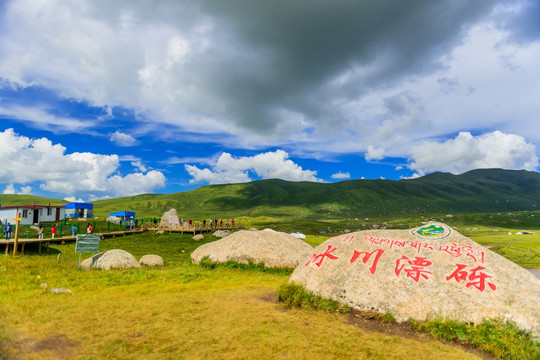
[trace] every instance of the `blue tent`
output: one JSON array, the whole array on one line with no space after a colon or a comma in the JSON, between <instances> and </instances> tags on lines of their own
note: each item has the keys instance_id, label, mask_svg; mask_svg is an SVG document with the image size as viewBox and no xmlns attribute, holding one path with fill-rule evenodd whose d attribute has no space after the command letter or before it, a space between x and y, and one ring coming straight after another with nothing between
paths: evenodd
<instances>
[{"instance_id":1,"label":"blue tent","mask_svg":"<svg viewBox=\"0 0 540 360\"><path fill-rule=\"evenodd\" d=\"M122 218L124 220L130 220L134 219L136 213L132 211L118 211L120 212L109 213L109 216L113 216Z\"/></svg>"}]
</instances>

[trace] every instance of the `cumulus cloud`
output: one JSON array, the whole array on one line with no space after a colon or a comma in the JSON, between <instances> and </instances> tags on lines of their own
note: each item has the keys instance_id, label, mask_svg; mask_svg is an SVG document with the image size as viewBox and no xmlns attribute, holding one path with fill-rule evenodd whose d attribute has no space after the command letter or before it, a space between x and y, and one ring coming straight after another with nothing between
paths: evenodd
<instances>
[{"instance_id":1,"label":"cumulus cloud","mask_svg":"<svg viewBox=\"0 0 540 360\"><path fill-rule=\"evenodd\" d=\"M323 180L316 178L317 172L309 170L303 170L302 167L290 160L288 153L282 150L278 150L274 152L268 152L248 157L234 157L230 154L224 152L210 168L205 168L201 169L196 166L186 164L185 168L191 177L190 183L206 182L210 184L233 183L237 183L248 182L252 180L250 172L254 173L259 178L265 179L276 178L291 181L305 181L320 182Z\"/></svg>"},{"instance_id":2,"label":"cumulus cloud","mask_svg":"<svg viewBox=\"0 0 540 360\"><path fill-rule=\"evenodd\" d=\"M148 170L147 167L140 161L139 160L131 162L131 165L138 169L138 170L142 172L146 172Z\"/></svg>"},{"instance_id":3,"label":"cumulus cloud","mask_svg":"<svg viewBox=\"0 0 540 360\"><path fill-rule=\"evenodd\" d=\"M132 136L128 134L123 133L119 131L117 131L109 135L109 140L119 146L127 147L136 145L138 143L136 139Z\"/></svg>"},{"instance_id":4,"label":"cumulus cloud","mask_svg":"<svg viewBox=\"0 0 540 360\"><path fill-rule=\"evenodd\" d=\"M13 129L8 129L0 133L0 158L4 160L0 170L0 183L17 184L26 184L37 182L41 189L71 196L78 194L85 194L99 196L111 195L118 196L133 195L148 192L165 185L166 178L160 171L150 171L146 174L138 173L121 176L117 174L119 166L119 157L115 155L96 154L87 152L66 154L66 148L60 144L54 144L46 138L34 139L16 134ZM30 188L23 186L22 191Z\"/></svg>"},{"instance_id":5,"label":"cumulus cloud","mask_svg":"<svg viewBox=\"0 0 540 360\"><path fill-rule=\"evenodd\" d=\"M8 184L5 189L4 188L3 194L31 194L32 188L29 186L24 186L20 187L20 191L18 193L16 190L14 184Z\"/></svg>"},{"instance_id":6,"label":"cumulus cloud","mask_svg":"<svg viewBox=\"0 0 540 360\"><path fill-rule=\"evenodd\" d=\"M499 131L495 131L477 136L474 136L468 132L461 132L456 138L447 140L442 142L426 141L422 144L414 147L411 152L412 163L408 167L420 174L436 171L444 171L459 174L475 168L494 168L536 170L539 165L539 160L536 154L536 146L527 142L523 137L513 134L506 134Z\"/></svg>"},{"instance_id":7,"label":"cumulus cloud","mask_svg":"<svg viewBox=\"0 0 540 360\"><path fill-rule=\"evenodd\" d=\"M369 145L367 150L365 154L365 159L368 161L376 160L380 160L384 158L385 150L382 148L378 148L371 145Z\"/></svg>"},{"instance_id":8,"label":"cumulus cloud","mask_svg":"<svg viewBox=\"0 0 540 360\"><path fill-rule=\"evenodd\" d=\"M340 171L337 173L335 173L331 175L331 178L334 179L349 179L351 177L349 172L346 172L344 173Z\"/></svg>"}]
</instances>

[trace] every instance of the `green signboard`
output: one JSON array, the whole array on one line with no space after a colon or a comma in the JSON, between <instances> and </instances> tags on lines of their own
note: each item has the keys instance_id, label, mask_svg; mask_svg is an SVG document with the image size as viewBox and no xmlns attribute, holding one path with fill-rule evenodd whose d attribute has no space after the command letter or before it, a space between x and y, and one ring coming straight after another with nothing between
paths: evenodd
<instances>
[{"instance_id":1,"label":"green signboard","mask_svg":"<svg viewBox=\"0 0 540 360\"><path fill-rule=\"evenodd\" d=\"M100 238L100 234L78 234L76 241L76 247L75 252L89 252L93 253L99 251Z\"/></svg>"}]
</instances>

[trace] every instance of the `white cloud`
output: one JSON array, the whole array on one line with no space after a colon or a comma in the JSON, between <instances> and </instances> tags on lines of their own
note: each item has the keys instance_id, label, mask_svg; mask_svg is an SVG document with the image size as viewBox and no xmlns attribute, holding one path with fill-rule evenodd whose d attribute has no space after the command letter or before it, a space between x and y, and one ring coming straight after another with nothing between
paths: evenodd
<instances>
[{"instance_id":1,"label":"white cloud","mask_svg":"<svg viewBox=\"0 0 540 360\"><path fill-rule=\"evenodd\" d=\"M0 183L15 184L26 184L38 182L41 189L71 196L78 194L85 194L97 196L112 195L116 196L133 195L148 192L165 185L166 178L161 172L151 171L145 174L140 173L130 174L123 177L117 174L120 162L118 155L106 155L90 153L77 153L65 154L66 148L59 144L54 144L46 138L34 139L18 135L11 128L0 133L0 157L3 161L0 171ZM29 187L23 187L20 191L29 191Z\"/></svg>"},{"instance_id":2,"label":"white cloud","mask_svg":"<svg viewBox=\"0 0 540 360\"><path fill-rule=\"evenodd\" d=\"M32 188L29 186L23 186L21 187L19 192L16 191L14 184L8 184L5 189L4 188L3 194L31 194Z\"/></svg>"},{"instance_id":3,"label":"white cloud","mask_svg":"<svg viewBox=\"0 0 540 360\"><path fill-rule=\"evenodd\" d=\"M85 202L82 198L78 198L74 196L68 196L63 198L65 199L63 200L70 202Z\"/></svg>"},{"instance_id":4,"label":"white cloud","mask_svg":"<svg viewBox=\"0 0 540 360\"><path fill-rule=\"evenodd\" d=\"M146 166L140 161L135 161L131 162L131 165L135 167L140 171L142 172L146 172L148 170Z\"/></svg>"},{"instance_id":5,"label":"white cloud","mask_svg":"<svg viewBox=\"0 0 540 360\"><path fill-rule=\"evenodd\" d=\"M386 151L382 148L378 148L371 145L369 145L367 150L365 154L365 159L368 161L376 160L380 160L384 158L385 152Z\"/></svg>"},{"instance_id":6,"label":"white cloud","mask_svg":"<svg viewBox=\"0 0 540 360\"><path fill-rule=\"evenodd\" d=\"M121 133L120 131L117 131L109 135L109 140L119 146L127 147L136 145L138 142L134 137L128 134Z\"/></svg>"},{"instance_id":7,"label":"white cloud","mask_svg":"<svg viewBox=\"0 0 540 360\"><path fill-rule=\"evenodd\" d=\"M536 171L539 165L539 160L536 154L536 146L527 142L523 137L513 134L506 134L499 131L483 134L475 137L468 132L461 132L456 138L447 140L443 142L426 141L419 145L412 148L411 155L412 162L408 167L420 174L436 171L444 171L459 174L472 169L486 168L522 169Z\"/></svg>"},{"instance_id":8,"label":"white cloud","mask_svg":"<svg viewBox=\"0 0 540 360\"><path fill-rule=\"evenodd\" d=\"M349 179L351 177L349 172L346 172L344 173L340 171L340 172L332 174L331 177L333 179Z\"/></svg>"},{"instance_id":9,"label":"white cloud","mask_svg":"<svg viewBox=\"0 0 540 360\"><path fill-rule=\"evenodd\" d=\"M192 165L185 165L186 170L192 178L189 183L208 182L209 184L236 183L248 182L252 180L249 174L250 171L254 172L257 177L264 179L277 178L290 181L304 181L323 182L316 177L317 171L303 170L301 166L288 159L288 153L282 150L278 150L274 152L268 152L249 157L241 157L235 158L230 154L224 152L210 168L201 169Z\"/></svg>"}]
</instances>

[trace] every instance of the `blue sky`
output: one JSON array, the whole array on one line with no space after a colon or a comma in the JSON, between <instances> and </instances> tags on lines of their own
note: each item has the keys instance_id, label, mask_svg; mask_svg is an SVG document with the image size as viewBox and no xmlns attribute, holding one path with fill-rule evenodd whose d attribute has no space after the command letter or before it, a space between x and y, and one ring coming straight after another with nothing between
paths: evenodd
<instances>
[{"instance_id":1,"label":"blue sky","mask_svg":"<svg viewBox=\"0 0 540 360\"><path fill-rule=\"evenodd\" d=\"M499 168L538 171L538 148L540 137L540 3L536 1L346 1L245 1L104 1L17 0L0 2L0 193L21 193L83 201L148 193L167 193L190 190L206 184L232 183L271 178L299 181L335 182L350 179L398 179L421 176L438 170L458 174L476 168Z\"/></svg>"}]
</instances>

